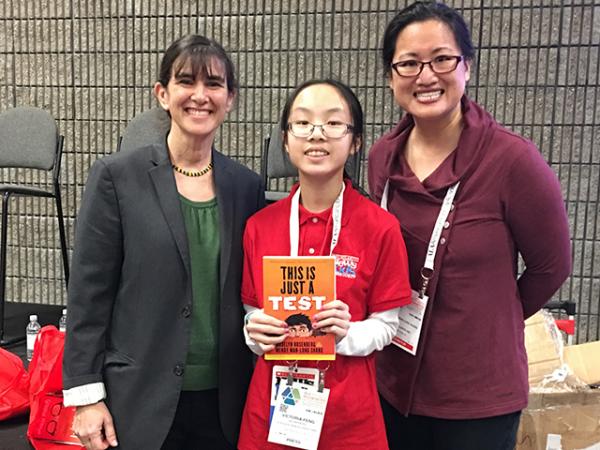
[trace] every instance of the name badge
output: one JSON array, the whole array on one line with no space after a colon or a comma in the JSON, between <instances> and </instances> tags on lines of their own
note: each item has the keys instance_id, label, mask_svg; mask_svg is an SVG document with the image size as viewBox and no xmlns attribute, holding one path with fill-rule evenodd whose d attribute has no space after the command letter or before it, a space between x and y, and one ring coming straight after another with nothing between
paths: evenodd
<instances>
[{"instance_id":1,"label":"name badge","mask_svg":"<svg viewBox=\"0 0 600 450\"><path fill-rule=\"evenodd\" d=\"M400 322L396 334L392 340L392 343L411 354L416 356L421 331L426 309L428 301L428 296L424 295L423 298L419 297L419 293L412 289L411 296L411 304L400 308L399 316Z\"/></svg>"},{"instance_id":2,"label":"name badge","mask_svg":"<svg viewBox=\"0 0 600 450\"><path fill-rule=\"evenodd\" d=\"M322 392L317 391L305 390L286 384L276 402L268 437L269 442L298 448L306 450L317 450L330 390L325 388Z\"/></svg>"},{"instance_id":3,"label":"name badge","mask_svg":"<svg viewBox=\"0 0 600 450\"><path fill-rule=\"evenodd\" d=\"M298 367L297 365L289 366L276 365L273 368L272 376L269 423L271 423L276 404L286 387L290 384L298 389L317 391L319 386L319 372L318 368Z\"/></svg>"}]
</instances>

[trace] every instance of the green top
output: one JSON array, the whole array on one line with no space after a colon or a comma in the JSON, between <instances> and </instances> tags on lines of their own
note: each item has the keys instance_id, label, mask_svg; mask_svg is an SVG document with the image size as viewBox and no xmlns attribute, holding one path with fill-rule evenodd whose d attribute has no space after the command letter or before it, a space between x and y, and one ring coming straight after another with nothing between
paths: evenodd
<instances>
[{"instance_id":1,"label":"green top","mask_svg":"<svg viewBox=\"0 0 600 450\"><path fill-rule=\"evenodd\" d=\"M192 290L193 300L191 321L192 319L190 346L186 361L183 384L183 390L194 391L216 388L218 384L218 345L219 303L220 292L219 287L219 262L220 252L219 229L219 218L216 198L205 202L194 202L180 195L182 210L187 233L191 264Z\"/></svg>"}]
</instances>

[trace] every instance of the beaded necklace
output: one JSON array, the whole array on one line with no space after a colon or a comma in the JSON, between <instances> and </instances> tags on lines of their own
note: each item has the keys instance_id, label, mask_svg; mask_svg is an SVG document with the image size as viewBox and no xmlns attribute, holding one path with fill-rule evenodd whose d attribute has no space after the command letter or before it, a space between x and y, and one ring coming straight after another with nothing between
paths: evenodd
<instances>
[{"instance_id":1,"label":"beaded necklace","mask_svg":"<svg viewBox=\"0 0 600 450\"><path fill-rule=\"evenodd\" d=\"M172 163L172 168L179 173L186 176L191 177L200 177L204 175L210 171L213 167L213 162L211 161L208 166L203 169L199 171L191 171L185 170L179 167Z\"/></svg>"}]
</instances>

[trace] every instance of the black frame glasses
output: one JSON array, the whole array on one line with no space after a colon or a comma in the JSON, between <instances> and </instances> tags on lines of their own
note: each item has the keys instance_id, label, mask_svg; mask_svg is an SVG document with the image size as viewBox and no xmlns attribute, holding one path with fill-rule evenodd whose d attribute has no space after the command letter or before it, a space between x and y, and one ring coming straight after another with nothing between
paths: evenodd
<instances>
[{"instance_id":1,"label":"black frame glasses","mask_svg":"<svg viewBox=\"0 0 600 450\"><path fill-rule=\"evenodd\" d=\"M306 121L296 121L292 122L289 122L287 126L288 131L294 136L298 138L307 138L311 136L316 128L320 128L323 135L324 136L331 139L340 139L354 130L354 126L350 124L338 123L313 124Z\"/></svg>"},{"instance_id":2,"label":"black frame glasses","mask_svg":"<svg viewBox=\"0 0 600 450\"><path fill-rule=\"evenodd\" d=\"M391 64L392 69L401 77L415 77L420 75L424 69L425 65L429 65L430 69L437 74L443 74L452 72L457 68L459 63L465 59L463 55L439 55L429 61L420 61L412 59L408 60L399 61ZM447 67L446 64L450 64Z\"/></svg>"}]
</instances>

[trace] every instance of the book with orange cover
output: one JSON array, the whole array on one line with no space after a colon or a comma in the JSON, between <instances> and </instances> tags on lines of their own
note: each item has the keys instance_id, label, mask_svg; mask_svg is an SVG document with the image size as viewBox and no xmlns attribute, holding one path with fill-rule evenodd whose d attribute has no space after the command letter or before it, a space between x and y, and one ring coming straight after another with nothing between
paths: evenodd
<instances>
[{"instance_id":1,"label":"book with orange cover","mask_svg":"<svg viewBox=\"0 0 600 450\"><path fill-rule=\"evenodd\" d=\"M331 256L304 256L298 257L264 256L263 261L263 305L265 313L287 322L291 334L272 351L264 355L266 360L335 360L335 335L327 334L312 329L313 316L318 313L322 306L336 298L335 281L335 258Z\"/></svg>"}]
</instances>

